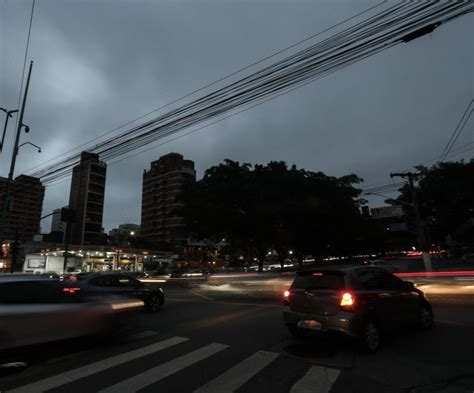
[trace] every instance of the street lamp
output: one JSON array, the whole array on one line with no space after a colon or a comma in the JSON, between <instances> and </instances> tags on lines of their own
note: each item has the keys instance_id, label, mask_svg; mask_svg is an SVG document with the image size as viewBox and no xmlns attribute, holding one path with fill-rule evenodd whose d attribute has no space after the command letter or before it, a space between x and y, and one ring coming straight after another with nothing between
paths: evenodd
<instances>
[{"instance_id":1,"label":"street lamp","mask_svg":"<svg viewBox=\"0 0 474 393\"><path fill-rule=\"evenodd\" d=\"M4 188L4 194L5 196L2 209L1 208L0 225L0 241L3 241L4 233L5 221L7 217L11 200L10 190L10 186L13 179L14 172L19 143L20 139L21 129L24 126L23 121L24 112L26 103L27 93L28 93L30 80L33 62L31 60L28 74L25 89L23 96L22 104L20 108L18 117L17 126L13 148L13 152L10 165L10 168L7 181ZM29 133L29 127L25 127L25 131ZM7 116L8 120L8 113L6 110Z\"/></svg>"},{"instance_id":2,"label":"street lamp","mask_svg":"<svg viewBox=\"0 0 474 393\"><path fill-rule=\"evenodd\" d=\"M18 147L18 149L24 145L28 144L33 146L37 148L38 149L38 153L41 153L41 147L38 146L30 142L25 142L21 144Z\"/></svg>"}]
</instances>

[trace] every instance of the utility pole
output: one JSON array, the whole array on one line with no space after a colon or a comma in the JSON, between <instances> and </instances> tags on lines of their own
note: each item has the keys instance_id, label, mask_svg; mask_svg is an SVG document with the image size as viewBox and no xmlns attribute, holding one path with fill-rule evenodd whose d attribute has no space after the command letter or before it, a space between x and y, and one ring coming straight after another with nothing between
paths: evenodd
<instances>
[{"instance_id":1,"label":"utility pole","mask_svg":"<svg viewBox=\"0 0 474 393\"><path fill-rule=\"evenodd\" d=\"M61 208L61 221L65 222L66 224L64 240L64 251L63 258L64 256L63 271L63 275L66 276L67 270L68 257L69 247L69 239L71 235L71 226L75 221L75 211L69 208Z\"/></svg>"},{"instance_id":2,"label":"utility pole","mask_svg":"<svg viewBox=\"0 0 474 393\"><path fill-rule=\"evenodd\" d=\"M0 108L0 110L6 113L6 118L5 120L3 133L2 138L0 144L0 153L2 153L4 143L8 125L9 119L10 118L12 117L12 114L18 112L18 110L10 110L10 111L4 108Z\"/></svg>"},{"instance_id":3,"label":"utility pole","mask_svg":"<svg viewBox=\"0 0 474 393\"><path fill-rule=\"evenodd\" d=\"M10 191L11 185L13 178L16 161L16 158L18 153L21 130L24 125L23 123L23 119L26 102L29 86L33 62L32 60L30 64L27 80L21 108L20 107L19 117L17 123L17 127L14 146L11 160L10 169L5 187L4 194L4 198L0 220L0 242L3 242L7 217L9 213L10 205L12 196ZM24 131L29 132L29 127L26 127Z\"/></svg>"},{"instance_id":4,"label":"utility pole","mask_svg":"<svg viewBox=\"0 0 474 393\"><path fill-rule=\"evenodd\" d=\"M19 146L20 137L21 133L21 129L23 126L23 119L26 102L29 86L31 74L33 63L31 60L30 64L27 80L21 108L19 114L19 118L17 124L17 130L16 132L14 148L11 161L10 169L8 178L10 182L13 177Z\"/></svg>"},{"instance_id":5,"label":"utility pole","mask_svg":"<svg viewBox=\"0 0 474 393\"><path fill-rule=\"evenodd\" d=\"M416 190L414 184L414 177L421 175L418 173L406 172L408 173L391 173L390 176L391 178L395 177L408 178L408 185L411 193L412 201L412 205L414 210L417 229L419 245L423 254L423 259L426 271L431 273L432 268L429 245L428 239L424 222L422 219L421 214L419 203Z\"/></svg>"},{"instance_id":6,"label":"utility pole","mask_svg":"<svg viewBox=\"0 0 474 393\"><path fill-rule=\"evenodd\" d=\"M64 257L63 268L63 272L64 280L66 277L68 260L68 254L70 230L70 225L68 221L66 221L66 224L64 242L65 246L64 247Z\"/></svg>"}]
</instances>

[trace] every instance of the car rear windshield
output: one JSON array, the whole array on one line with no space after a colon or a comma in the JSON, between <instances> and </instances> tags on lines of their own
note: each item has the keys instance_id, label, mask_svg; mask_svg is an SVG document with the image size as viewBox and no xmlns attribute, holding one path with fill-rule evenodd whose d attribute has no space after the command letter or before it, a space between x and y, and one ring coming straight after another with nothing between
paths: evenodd
<instances>
[{"instance_id":1,"label":"car rear windshield","mask_svg":"<svg viewBox=\"0 0 474 393\"><path fill-rule=\"evenodd\" d=\"M292 289L316 290L319 289L333 289L335 290L344 289L345 287L344 273L337 271L325 271L323 272L306 272L298 273L292 285Z\"/></svg>"}]
</instances>

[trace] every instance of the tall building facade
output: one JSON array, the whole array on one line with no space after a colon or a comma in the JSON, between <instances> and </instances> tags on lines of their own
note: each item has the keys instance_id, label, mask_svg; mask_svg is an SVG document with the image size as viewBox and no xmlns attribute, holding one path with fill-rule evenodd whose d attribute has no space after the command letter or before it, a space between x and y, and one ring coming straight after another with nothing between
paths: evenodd
<instances>
[{"instance_id":1,"label":"tall building facade","mask_svg":"<svg viewBox=\"0 0 474 393\"><path fill-rule=\"evenodd\" d=\"M65 222L61 221L61 208L57 208L59 209L54 209L53 212L51 224L51 232L60 232L64 233L65 232L66 224ZM64 207L67 208L67 206Z\"/></svg>"},{"instance_id":2,"label":"tall building facade","mask_svg":"<svg viewBox=\"0 0 474 393\"><path fill-rule=\"evenodd\" d=\"M38 178L24 175L20 175L14 179L9 188L12 194L9 214L6 219L4 231L4 239L27 241L32 240L34 236L40 232L40 221L42 210L45 189L41 182ZM5 194L3 196L8 179L1 177L0 182L0 212L5 202Z\"/></svg>"},{"instance_id":3,"label":"tall building facade","mask_svg":"<svg viewBox=\"0 0 474 393\"><path fill-rule=\"evenodd\" d=\"M143 173L142 211L141 218L141 236L150 241L157 242L169 241L178 242L185 240L186 236L183 232L182 218L179 216L178 209L182 206L178 199L179 195L182 191L184 186L188 184L196 181L196 174L193 161L184 159L182 155L177 153L170 153L151 163L151 168Z\"/></svg>"},{"instance_id":4,"label":"tall building facade","mask_svg":"<svg viewBox=\"0 0 474 393\"><path fill-rule=\"evenodd\" d=\"M71 228L68 231L68 243L81 245L94 244L100 244L102 236L102 226L104 202L106 174L107 168L106 164L99 160L98 154L86 152L82 152L79 165L75 166L73 170L69 202L69 208L74 211L75 221L73 224L69 224Z\"/></svg>"}]
</instances>

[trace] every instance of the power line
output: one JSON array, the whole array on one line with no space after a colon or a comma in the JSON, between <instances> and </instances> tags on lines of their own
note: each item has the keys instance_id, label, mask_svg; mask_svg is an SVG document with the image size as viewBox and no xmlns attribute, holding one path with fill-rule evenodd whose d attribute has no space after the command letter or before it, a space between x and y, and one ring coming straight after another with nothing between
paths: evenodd
<instances>
[{"instance_id":1,"label":"power line","mask_svg":"<svg viewBox=\"0 0 474 393\"><path fill-rule=\"evenodd\" d=\"M447 4L436 5L423 3L414 6L405 4L394 6L365 22L365 31L359 32L349 29L311 47L215 92L133 129L113 139L95 146L94 151L100 154L102 159L106 160L138 148L186 127L263 97L288 88L289 86L301 84L305 79L312 78L316 75L324 76L347 65L404 41L404 35L422 28L424 23L432 22L438 17L437 25L450 18L449 13L455 11L460 15L471 11L471 9L463 9L463 4ZM44 177L46 172L50 180L54 180L63 173L67 173L77 160L76 156L69 158L63 165L45 169L33 175ZM403 22L407 22L393 31L382 34L384 29L391 28ZM376 35L376 38L358 43L353 39L366 39ZM369 26L374 20L379 21L379 25ZM263 81L256 85L251 86L255 81ZM382 20L389 15L392 20ZM165 121L174 118L170 123ZM386 40L392 38L392 43ZM438 18L445 15L445 19ZM404 8L404 13L400 12Z\"/></svg>"},{"instance_id":2,"label":"power line","mask_svg":"<svg viewBox=\"0 0 474 393\"><path fill-rule=\"evenodd\" d=\"M472 98L469 102L467 107L464 113L450 137L441 155L441 156L440 162L442 162L445 158L457 140L463 129L465 124L460 128L461 125L468 112L474 101ZM472 109L467 119L468 120L471 114L472 114Z\"/></svg>"},{"instance_id":3,"label":"power line","mask_svg":"<svg viewBox=\"0 0 474 393\"><path fill-rule=\"evenodd\" d=\"M150 124L146 123L145 125L140 126L137 128L131 130L131 132L133 132L138 131L144 127L148 126ZM72 157L72 160L70 161L74 161L78 158L76 157ZM130 132L129 133L130 135Z\"/></svg>"},{"instance_id":4,"label":"power line","mask_svg":"<svg viewBox=\"0 0 474 393\"><path fill-rule=\"evenodd\" d=\"M471 110L469 114L466 118L464 122L458 132L456 136L453 140L450 146L447 150L442 160L440 161L444 161L450 152L452 148L455 144L459 138L459 137L464 129L465 126L469 120L474 110Z\"/></svg>"},{"instance_id":5,"label":"power line","mask_svg":"<svg viewBox=\"0 0 474 393\"><path fill-rule=\"evenodd\" d=\"M369 12L387 2L387 0L385 0L365 10L331 26L305 38L299 41L260 59L248 65L222 77L204 86L190 92L170 102L144 114L96 137L49 160L44 162L43 164L37 165L25 171L28 172L38 167L68 154L117 131L122 128L134 123L139 120L143 119L152 114L181 101L197 93L205 90L244 71L248 70L255 66L264 62L319 36L344 24L364 14Z\"/></svg>"},{"instance_id":6,"label":"power line","mask_svg":"<svg viewBox=\"0 0 474 393\"><path fill-rule=\"evenodd\" d=\"M109 160L140 148L185 128L223 114L236 108L248 106L253 102L262 103L267 95L271 97L288 92L398 44L406 41L405 37L433 23L437 26L445 21L472 11L472 7L466 7L464 3L439 4L435 3L409 3L401 2L339 33L226 86L112 138L93 147L91 151L98 153L103 160ZM77 154L59 163L32 174L47 183L54 182L67 175L78 160Z\"/></svg>"}]
</instances>

